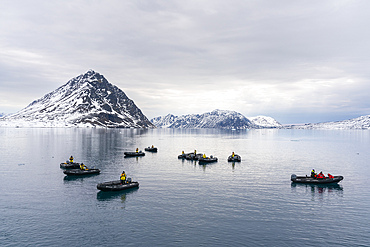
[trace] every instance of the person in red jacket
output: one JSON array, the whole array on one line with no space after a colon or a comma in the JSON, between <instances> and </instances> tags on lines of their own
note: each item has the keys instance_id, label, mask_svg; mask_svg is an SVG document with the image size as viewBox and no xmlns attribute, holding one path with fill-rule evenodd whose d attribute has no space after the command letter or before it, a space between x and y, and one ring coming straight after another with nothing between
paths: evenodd
<instances>
[{"instance_id":1,"label":"person in red jacket","mask_svg":"<svg viewBox=\"0 0 370 247\"><path fill-rule=\"evenodd\" d=\"M334 178L334 176L332 176L329 172L328 175L329 178Z\"/></svg>"},{"instance_id":2,"label":"person in red jacket","mask_svg":"<svg viewBox=\"0 0 370 247\"><path fill-rule=\"evenodd\" d=\"M322 174L322 170L318 175L317 178L322 179L326 178L325 177L323 173Z\"/></svg>"}]
</instances>

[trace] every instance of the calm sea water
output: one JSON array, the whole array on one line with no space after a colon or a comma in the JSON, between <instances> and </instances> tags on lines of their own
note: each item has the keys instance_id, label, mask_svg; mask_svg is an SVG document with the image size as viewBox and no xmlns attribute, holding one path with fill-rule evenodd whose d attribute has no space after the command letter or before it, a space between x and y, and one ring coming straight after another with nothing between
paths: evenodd
<instances>
[{"instance_id":1,"label":"calm sea water","mask_svg":"<svg viewBox=\"0 0 370 247\"><path fill-rule=\"evenodd\" d=\"M227 131L221 130L183 130L161 129L152 130L50 129L0 128L0 246L229 246L356 246L370 246L370 191L369 187L370 169L370 131L273 130ZM299 175L309 174L312 168L328 173L345 176L338 186L326 186L292 185L289 178L292 173ZM76 161L102 170L101 175L68 179L58 166L72 155ZM140 188L125 192L107 193L98 191L95 186L101 182L117 180L123 169L127 175L140 183ZM189 153L195 150L199 153L205 153L220 158L217 163L202 166L195 162L176 159L182 150ZM138 158L123 158L123 151L133 151L138 147L143 150L150 145L156 145L160 151ZM234 164L226 162L232 151L242 156L242 162Z\"/></svg>"}]
</instances>

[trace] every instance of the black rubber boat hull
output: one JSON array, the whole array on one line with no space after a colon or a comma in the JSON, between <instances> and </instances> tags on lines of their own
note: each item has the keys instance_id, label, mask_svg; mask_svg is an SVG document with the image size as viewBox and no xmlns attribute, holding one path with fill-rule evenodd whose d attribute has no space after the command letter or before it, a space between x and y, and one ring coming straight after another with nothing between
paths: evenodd
<instances>
[{"instance_id":1,"label":"black rubber boat hull","mask_svg":"<svg viewBox=\"0 0 370 247\"><path fill-rule=\"evenodd\" d=\"M190 160L199 160L199 158L200 158L204 155L200 153L195 155L193 154L195 153L191 153L187 155L186 154L185 159Z\"/></svg>"},{"instance_id":2,"label":"black rubber boat hull","mask_svg":"<svg viewBox=\"0 0 370 247\"><path fill-rule=\"evenodd\" d=\"M125 157L134 157L145 156L145 153L140 151L141 152L124 152Z\"/></svg>"},{"instance_id":3,"label":"black rubber boat hull","mask_svg":"<svg viewBox=\"0 0 370 247\"><path fill-rule=\"evenodd\" d=\"M76 169L80 168L80 163L68 162L64 162L66 163L60 163L60 168L65 169Z\"/></svg>"},{"instance_id":4,"label":"black rubber boat hull","mask_svg":"<svg viewBox=\"0 0 370 247\"><path fill-rule=\"evenodd\" d=\"M322 179L309 177L307 176L297 176L294 174L292 174L291 177L291 181L294 183L314 184L334 184L339 182L343 180L345 178L342 176L334 176L334 178L324 178Z\"/></svg>"},{"instance_id":5,"label":"black rubber boat hull","mask_svg":"<svg viewBox=\"0 0 370 247\"><path fill-rule=\"evenodd\" d=\"M156 152L159 150L155 147L153 148L145 148L145 151L152 152Z\"/></svg>"},{"instance_id":6,"label":"black rubber boat hull","mask_svg":"<svg viewBox=\"0 0 370 247\"><path fill-rule=\"evenodd\" d=\"M139 183L137 182L132 182L123 184L122 185L120 180L115 180L117 181L113 181L101 183L97 185L97 189L103 191L119 191L126 190L131 188L135 188L139 186Z\"/></svg>"},{"instance_id":7,"label":"black rubber boat hull","mask_svg":"<svg viewBox=\"0 0 370 247\"><path fill-rule=\"evenodd\" d=\"M231 154L228 158L229 163L230 162L241 162L241 156L235 154L233 158Z\"/></svg>"},{"instance_id":8,"label":"black rubber boat hull","mask_svg":"<svg viewBox=\"0 0 370 247\"><path fill-rule=\"evenodd\" d=\"M185 155L185 153L183 154L178 155L178 159L186 159L186 157L191 155L192 154L194 155L194 153L186 153Z\"/></svg>"},{"instance_id":9,"label":"black rubber boat hull","mask_svg":"<svg viewBox=\"0 0 370 247\"><path fill-rule=\"evenodd\" d=\"M86 170L76 169L72 169L68 170L62 172L68 176L84 176L88 175L99 174L100 172L100 170L98 169L90 169Z\"/></svg>"},{"instance_id":10,"label":"black rubber boat hull","mask_svg":"<svg viewBox=\"0 0 370 247\"><path fill-rule=\"evenodd\" d=\"M213 158L206 158L200 157L198 160L200 164L203 164L217 162L218 160L219 159L215 157Z\"/></svg>"}]
</instances>

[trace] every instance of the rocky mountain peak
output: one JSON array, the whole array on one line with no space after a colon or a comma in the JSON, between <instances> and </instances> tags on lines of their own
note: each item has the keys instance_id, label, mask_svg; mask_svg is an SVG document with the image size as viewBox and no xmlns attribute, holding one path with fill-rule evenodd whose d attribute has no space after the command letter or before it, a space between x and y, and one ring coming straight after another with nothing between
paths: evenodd
<instances>
[{"instance_id":1,"label":"rocky mountain peak","mask_svg":"<svg viewBox=\"0 0 370 247\"><path fill-rule=\"evenodd\" d=\"M92 70L88 70L87 72L69 80L66 84L38 99L19 112L9 117L14 120L19 119L30 121L49 122L53 122L57 127L61 123L66 125L114 127L129 128L129 127L138 128L152 128L154 126L145 116L132 100L128 98L124 92L117 87L113 85L102 75Z\"/></svg>"}]
</instances>

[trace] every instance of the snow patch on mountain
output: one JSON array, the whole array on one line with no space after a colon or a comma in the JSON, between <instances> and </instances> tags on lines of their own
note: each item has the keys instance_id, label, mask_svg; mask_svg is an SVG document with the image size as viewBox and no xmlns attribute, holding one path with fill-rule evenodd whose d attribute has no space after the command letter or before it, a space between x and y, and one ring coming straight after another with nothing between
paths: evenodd
<instances>
[{"instance_id":1,"label":"snow patch on mountain","mask_svg":"<svg viewBox=\"0 0 370 247\"><path fill-rule=\"evenodd\" d=\"M25 108L14 114L0 118L0 126L15 127L97 127L120 128L151 128L155 127L145 116L132 100L128 98L122 90L108 82L104 76L92 70L87 71L87 72L69 80L66 84L39 99L34 101Z\"/></svg>"}]
</instances>

